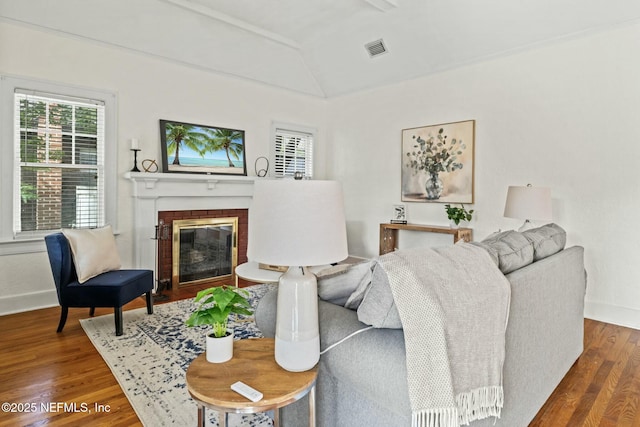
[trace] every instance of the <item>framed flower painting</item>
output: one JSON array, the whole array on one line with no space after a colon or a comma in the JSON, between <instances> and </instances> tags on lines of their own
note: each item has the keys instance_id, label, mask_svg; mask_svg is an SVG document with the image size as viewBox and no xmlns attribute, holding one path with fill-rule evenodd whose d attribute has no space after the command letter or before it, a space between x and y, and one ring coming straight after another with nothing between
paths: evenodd
<instances>
[{"instance_id":1,"label":"framed flower painting","mask_svg":"<svg viewBox=\"0 0 640 427\"><path fill-rule=\"evenodd\" d=\"M474 200L474 160L475 138L475 120L464 121L413 128L402 130L402 201L421 202L462 203L471 204Z\"/></svg>"}]
</instances>

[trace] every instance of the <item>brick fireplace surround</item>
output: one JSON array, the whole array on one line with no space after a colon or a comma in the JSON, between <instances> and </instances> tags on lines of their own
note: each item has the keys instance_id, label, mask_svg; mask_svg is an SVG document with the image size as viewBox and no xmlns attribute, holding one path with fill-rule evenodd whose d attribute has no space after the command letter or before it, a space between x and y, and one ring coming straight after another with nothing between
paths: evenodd
<instances>
[{"instance_id":1,"label":"brick fireplace surround","mask_svg":"<svg viewBox=\"0 0 640 427\"><path fill-rule=\"evenodd\" d=\"M174 212L178 211L189 212L185 215L199 215L198 211L213 212L215 216L220 211L247 211L252 200L254 177L238 176L166 173L127 172L124 177L131 181L133 188L132 193L133 201L133 267L155 270L156 256L155 228L162 212ZM239 235L238 263L246 262L246 234L244 238ZM163 271L163 277L167 277Z\"/></svg>"},{"instance_id":2,"label":"brick fireplace surround","mask_svg":"<svg viewBox=\"0 0 640 427\"><path fill-rule=\"evenodd\" d=\"M161 219L168 227L169 233L169 238L165 240L158 240L158 266L157 279L161 280L167 279L171 282L173 256L171 234L174 220L199 219L219 218L238 217L237 244L237 265L247 262L246 251L247 253L248 217L248 209L218 209L216 210L192 210L160 211L158 214L158 223ZM233 281L226 280L224 284L233 284ZM212 284L216 284L220 281L214 279Z\"/></svg>"}]
</instances>

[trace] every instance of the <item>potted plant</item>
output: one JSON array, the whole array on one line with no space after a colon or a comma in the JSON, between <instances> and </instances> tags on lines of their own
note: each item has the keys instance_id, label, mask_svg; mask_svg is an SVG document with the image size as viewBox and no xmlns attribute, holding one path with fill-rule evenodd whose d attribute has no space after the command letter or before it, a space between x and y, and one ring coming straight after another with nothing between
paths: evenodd
<instances>
[{"instance_id":1,"label":"potted plant","mask_svg":"<svg viewBox=\"0 0 640 427\"><path fill-rule=\"evenodd\" d=\"M186 325L190 327L202 325L211 325L214 330L206 335L206 360L212 363L220 363L228 361L233 355L233 331L227 331L228 318L231 313L251 315L250 304L246 298L249 295L247 291L237 288L224 285L219 287L214 287L200 291L196 295L195 302L199 304L186 321Z\"/></svg>"},{"instance_id":2,"label":"potted plant","mask_svg":"<svg viewBox=\"0 0 640 427\"><path fill-rule=\"evenodd\" d=\"M472 215L474 211L473 209L468 211L465 208L463 204L461 204L462 208L453 207L449 204L445 204L445 209L452 228L458 228L460 221L469 221L472 219Z\"/></svg>"}]
</instances>

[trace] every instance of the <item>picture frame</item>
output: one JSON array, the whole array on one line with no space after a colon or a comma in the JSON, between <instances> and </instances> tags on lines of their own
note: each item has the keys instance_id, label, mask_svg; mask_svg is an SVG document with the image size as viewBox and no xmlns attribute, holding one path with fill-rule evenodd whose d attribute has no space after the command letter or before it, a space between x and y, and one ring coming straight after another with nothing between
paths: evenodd
<instances>
[{"instance_id":1,"label":"picture frame","mask_svg":"<svg viewBox=\"0 0 640 427\"><path fill-rule=\"evenodd\" d=\"M246 176L245 132L241 130L167 120L160 120L160 129L163 173L193 173L219 175L235 175Z\"/></svg>"},{"instance_id":2,"label":"picture frame","mask_svg":"<svg viewBox=\"0 0 640 427\"><path fill-rule=\"evenodd\" d=\"M391 220L390 221L391 224L407 224L406 207L406 205L402 204L397 204L393 205L393 215Z\"/></svg>"},{"instance_id":3,"label":"picture frame","mask_svg":"<svg viewBox=\"0 0 640 427\"><path fill-rule=\"evenodd\" d=\"M475 142L475 120L461 121L406 129L402 130L401 145L402 154L401 201L406 202L424 202L473 204L474 200L474 164Z\"/></svg>"}]
</instances>

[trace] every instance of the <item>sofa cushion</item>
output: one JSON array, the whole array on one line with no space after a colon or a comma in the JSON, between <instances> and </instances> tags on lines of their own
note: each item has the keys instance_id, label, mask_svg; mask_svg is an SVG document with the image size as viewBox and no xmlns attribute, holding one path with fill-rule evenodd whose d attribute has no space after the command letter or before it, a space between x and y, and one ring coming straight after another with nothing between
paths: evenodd
<instances>
[{"instance_id":1,"label":"sofa cushion","mask_svg":"<svg viewBox=\"0 0 640 427\"><path fill-rule=\"evenodd\" d=\"M110 225L101 228L89 229L63 229L62 232L69 242L79 283L83 283L92 278L102 273L113 270L117 270L121 267L121 263L112 229Z\"/></svg>"},{"instance_id":2,"label":"sofa cushion","mask_svg":"<svg viewBox=\"0 0 640 427\"><path fill-rule=\"evenodd\" d=\"M534 239L540 247L540 254L546 254L551 255L552 250L560 251L564 245L558 229L561 227L554 227L540 227L544 229L530 233L529 237L525 237L524 233L511 230L493 234L481 242L472 242L486 250L504 275L530 264L534 261ZM347 301L344 307L357 309L359 321L378 328L402 329L402 325L393 298L386 273L378 264L374 264L370 284L362 282ZM562 243L562 247L558 248L558 243Z\"/></svg>"},{"instance_id":3,"label":"sofa cushion","mask_svg":"<svg viewBox=\"0 0 640 427\"><path fill-rule=\"evenodd\" d=\"M379 328L402 329L402 325L399 314L396 308L386 272L380 265L376 263L373 269L371 283L364 294L363 298L357 309L358 318L361 322Z\"/></svg>"},{"instance_id":4,"label":"sofa cushion","mask_svg":"<svg viewBox=\"0 0 640 427\"><path fill-rule=\"evenodd\" d=\"M523 233L524 237L532 243L534 251L534 261L540 260L556 253L564 249L566 242L566 233L564 229L553 223L540 227L524 231Z\"/></svg>"},{"instance_id":5,"label":"sofa cushion","mask_svg":"<svg viewBox=\"0 0 640 427\"><path fill-rule=\"evenodd\" d=\"M316 273L318 288L318 294L321 299L338 305L344 306L348 299L361 284L365 285L369 283L371 279L371 274L372 260L368 260L354 264L339 264L322 270Z\"/></svg>"},{"instance_id":6,"label":"sofa cushion","mask_svg":"<svg viewBox=\"0 0 640 427\"><path fill-rule=\"evenodd\" d=\"M533 245L523 234L513 230L499 232L491 235L482 241L472 243L487 250L502 272L504 274L514 271L527 265L532 263L534 259L534 252Z\"/></svg>"}]
</instances>

